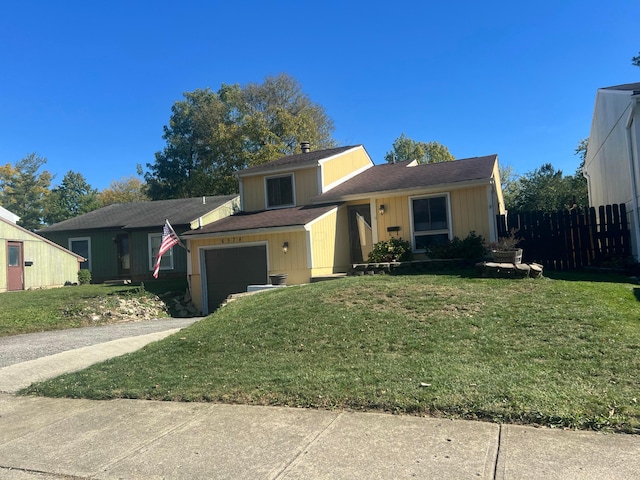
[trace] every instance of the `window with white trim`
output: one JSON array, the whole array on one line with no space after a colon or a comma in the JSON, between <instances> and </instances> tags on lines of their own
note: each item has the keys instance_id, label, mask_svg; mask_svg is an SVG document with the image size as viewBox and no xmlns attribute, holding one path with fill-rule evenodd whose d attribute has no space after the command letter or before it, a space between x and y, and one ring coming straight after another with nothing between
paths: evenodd
<instances>
[{"instance_id":1,"label":"window with white trim","mask_svg":"<svg viewBox=\"0 0 640 480\"><path fill-rule=\"evenodd\" d=\"M162 239L162 233L153 233L148 235L148 243L149 265L149 270L153 271L155 267L156 257L157 257ZM161 257L160 270L173 270L174 266L173 257L173 246Z\"/></svg>"},{"instance_id":2,"label":"window with white trim","mask_svg":"<svg viewBox=\"0 0 640 480\"><path fill-rule=\"evenodd\" d=\"M293 173L284 175L265 178L266 202L267 208L281 208L295 206L294 183Z\"/></svg>"},{"instance_id":3,"label":"window with white trim","mask_svg":"<svg viewBox=\"0 0 640 480\"><path fill-rule=\"evenodd\" d=\"M445 244L451 237L451 228L449 218L449 200L448 195L436 195L438 196L417 197L411 198L410 203L411 210L412 246L414 251L419 252L425 252L432 246Z\"/></svg>"},{"instance_id":4,"label":"window with white trim","mask_svg":"<svg viewBox=\"0 0 640 480\"><path fill-rule=\"evenodd\" d=\"M68 238L68 249L73 252L81 256L87 260L80 263L80 268L84 270L85 269L91 271L91 237L77 237L75 238Z\"/></svg>"}]
</instances>

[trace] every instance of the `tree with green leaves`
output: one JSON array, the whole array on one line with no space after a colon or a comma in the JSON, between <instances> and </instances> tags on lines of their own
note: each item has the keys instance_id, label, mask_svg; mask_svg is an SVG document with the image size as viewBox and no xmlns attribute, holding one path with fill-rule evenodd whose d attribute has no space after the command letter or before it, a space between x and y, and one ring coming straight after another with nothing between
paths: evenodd
<instances>
[{"instance_id":1,"label":"tree with green leaves","mask_svg":"<svg viewBox=\"0 0 640 480\"><path fill-rule=\"evenodd\" d=\"M236 171L298 152L300 142L309 141L314 148L321 149L336 146L331 136L334 126L322 107L309 99L295 79L285 74L273 77L267 77L263 84L251 84L244 86L223 84L216 93L208 88L185 93L184 100L174 103L169 125L164 127L165 148L155 154L155 163L146 165L149 170L144 176L149 197L153 200L236 193L237 189Z\"/></svg>"},{"instance_id":2,"label":"tree with green leaves","mask_svg":"<svg viewBox=\"0 0 640 480\"><path fill-rule=\"evenodd\" d=\"M101 207L107 206L112 204L119 203L137 202L150 200L146 193L145 184L135 176L129 176L119 180L115 180L110 183L109 187L99 192L98 199Z\"/></svg>"},{"instance_id":3,"label":"tree with green leaves","mask_svg":"<svg viewBox=\"0 0 640 480\"><path fill-rule=\"evenodd\" d=\"M580 174L564 176L561 170L556 170L549 162L532 171L525 174L517 180L517 190L514 196L509 198L510 203L506 205L508 210L520 212L539 211L551 213L577 206L588 206L588 199L586 181Z\"/></svg>"},{"instance_id":4,"label":"tree with green leaves","mask_svg":"<svg viewBox=\"0 0 640 480\"><path fill-rule=\"evenodd\" d=\"M574 154L578 156L581 160L581 163L579 167L581 171L584 166L584 164L586 160L588 144L588 138L584 138L579 141L579 142L575 149Z\"/></svg>"},{"instance_id":5,"label":"tree with green leaves","mask_svg":"<svg viewBox=\"0 0 640 480\"><path fill-rule=\"evenodd\" d=\"M97 189L93 189L87 182L83 175L76 172L70 171L65 174L60 185L53 188L48 196L47 200L44 207L44 220L49 225L56 223L87 213L100 207Z\"/></svg>"},{"instance_id":6,"label":"tree with green leaves","mask_svg":"<svg viewBox=\"0 0 640 480\"><path fill-rule=\"evenodd\" d=\"M436 163L455 160L455 158L449 151L447 147L434 141L430 142L422 142L413 140L402 133L394 142L392 146L392 150L385 155L385 160L389 163L393 163L405 161L416 161L421 164Z\"/></svg>"},{"instance_id":7,"label":"tree with green leaves","mask_svg":"<svg viewBox=\"0 0 640 480\"><path fill-rule=\"evenodd\" d=\"M31 153L13 165L9 164L0 167L0 205L20 217L18 224L29 230L36 230L43 225L43 211L49 192L49 188L53 177L51 173L46 170L39 172L40 169L48 160L35 153Z\"/></svg>"},{"instance_id":8,"label":"tree with green leaves","mask_svg":"<svg viewBox=\"0 0 640 480\"><path fill-rule=\"evenodd\" d=\"M513 205L518 194L520 185L519 182L519 176L511 165L499 165L499 172L501 184L501 187L506 208L511 205Z\"/></svg>"},{"instance_id":9,"label":"tree with green leaves","mask_svg":"<svg viewBox=\"0 0 640 480\"><path fill-rule=\"evenodd\" d=\"M632 65L640 67L640 51L639 54L636 56L632 57Z\"/></svg>"},{"instance_id":10,"label":"tree with green leaves","mask_svg":"<svg viewBox=\"0 0 640 480\"><path fill-rule=\"evenodd\" d=\"M516 175L510 167L501 167L500 172L506 210L518 212L540 211L551 213L575 207L584 207L589 205L587 181L582 174L588 147L588 139L584 138L578 144L574 152L581 160L578 167L573 175L563 175L562 170L557 170L549 163L544 164L539 168L521 175Z\"/></svg>"}]
</instances>

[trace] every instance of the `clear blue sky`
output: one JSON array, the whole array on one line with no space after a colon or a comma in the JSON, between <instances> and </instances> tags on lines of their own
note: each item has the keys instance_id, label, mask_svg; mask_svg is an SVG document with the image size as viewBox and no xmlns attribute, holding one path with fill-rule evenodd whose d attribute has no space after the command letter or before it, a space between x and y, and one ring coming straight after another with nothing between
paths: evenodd
<instances>
[{"instance_id":1,"label":"clear blue sky","mask_svg":"<svg viewBox=\"0 0 640 480\"><path fill-rule=\"evenodd\" d=\"M640 80L640 68L631 65L631 57L640 52L639 0L474 1L438 2L429 0L388 2L364 1L136 1L36 1L4 2L0 9L0 164L14 163L33 151L48 159L45 168L55 174L55 186L69 169L83 174L92 187L103 189L111 182L136 173L136 164L154 162L154 152L163 149L162 131L169 120L173 103L185 92L207 87L217 90L222 83L261 83L266 76L285 72L297 79L311 100L323 106L336 125L334 136L341 145L362 144L378 164L401 132L418 141L439 141L458 158L498 153L500 162L523 174L549 162L569 175L580 163L573 152L580 139L588 136L597 88Z\"/></svg>"}]
</instances>

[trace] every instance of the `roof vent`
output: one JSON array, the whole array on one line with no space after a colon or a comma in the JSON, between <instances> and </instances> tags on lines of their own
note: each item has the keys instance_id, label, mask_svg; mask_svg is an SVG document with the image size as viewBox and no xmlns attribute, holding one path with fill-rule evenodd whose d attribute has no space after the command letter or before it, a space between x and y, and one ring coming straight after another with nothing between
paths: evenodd
<instances>
[{"instance_id":1,"label":"roof vent","mask_svg":"<svg viewBox=\"0 0 640 480\"><path fill-rule=\"evenodd\" d=\"M310 151L310 142L301 142L301 145L300 143L302 153L309 153Z\"/></svg>"}]
</instances>

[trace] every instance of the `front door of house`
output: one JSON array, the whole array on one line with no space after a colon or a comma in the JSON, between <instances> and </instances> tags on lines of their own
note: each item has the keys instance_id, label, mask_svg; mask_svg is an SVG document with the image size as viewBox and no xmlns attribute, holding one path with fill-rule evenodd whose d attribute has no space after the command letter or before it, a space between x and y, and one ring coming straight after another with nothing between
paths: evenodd
<instances>
[{"instance_id":1,"label":"front door of house","mask_svg":"<svg viewBox=\"0 0 640 480\"><path fill-rule=\"evenodd\" d=\"M118 274L123 276L130 274L130 264L131 260L130 256L129 239L129 234L118 234L116 240L117 244L118 256Z\"/></svg>"},{"instance_id":2,"label":"front door of house","mask_svg":"<svg viewBox=\"0 0 640 480\"><path fill-rule=\"evenodd\" d=\"M349 229L350 245L351 263L363 263L368 260L368 256L373 247L370 205L368 204L348 206L348 215Z\"/></svg>"},{"instance_id":3,"label":"front door of house","mask_svg":"<svg viewBox=\"0 0 640 480\"><path fill-rule=\"evenodd\" d=\"M7 241L7 290L10 291L24 290L24 277L23 246L22 242Z\"/></svg>"}]
</instances>

